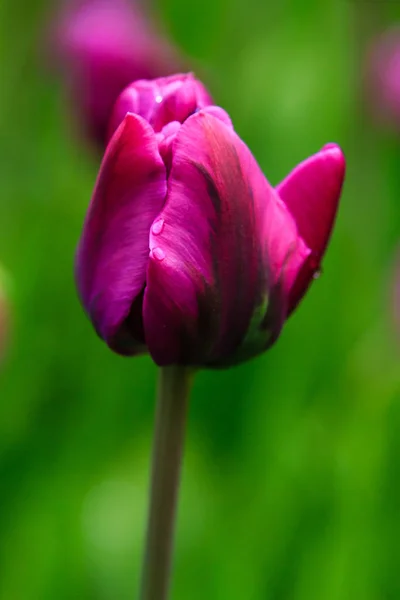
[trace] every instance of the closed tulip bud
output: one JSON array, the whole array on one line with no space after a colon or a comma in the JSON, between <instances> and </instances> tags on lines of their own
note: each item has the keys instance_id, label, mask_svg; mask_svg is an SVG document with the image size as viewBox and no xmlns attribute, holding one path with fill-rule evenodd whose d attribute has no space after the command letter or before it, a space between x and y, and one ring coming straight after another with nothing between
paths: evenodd
<instances>
[{"instance_id":1,"label":"closed tulip bud","mask_svg":"<svg viewBox=\"0 0 400 600\"><path fill-rule=\"evenodd\" d=\"M145 78L153 78L170 74L179 69L180 60L170 44L156 32L149 17L137 1L121 0L75 0L70 3L61 19L54 36L54 44L58 52L60 62L64 69L74 109L79 113L81 123L87 136L104 148L109 118L115 101L122 90L132 81Z\"/></svg>"},{"instance_id":2,"label":"closed tulip bud","mask_svg":"<svg viewBox=\"0 0 400 600\"><path fill-rule=\"evenodd\" d=\"M188 365L198 367L226 367L256 356L271 346L278 337L285 321L300 301L320 266L333 226L345 172L345 160L339 146L329 144L296 167L276 189L267 180L249 149L234 131L230 118L222 109L213 105L204 87L191 76L182 75L150 82L138 82L124 91L116 104L110 128L111 139L106 150L79 244L76 261L76 279L81 300L98 334L114 351L123 355L133 355L148 351L157 365Z\"/></svg>"}]
</instances>

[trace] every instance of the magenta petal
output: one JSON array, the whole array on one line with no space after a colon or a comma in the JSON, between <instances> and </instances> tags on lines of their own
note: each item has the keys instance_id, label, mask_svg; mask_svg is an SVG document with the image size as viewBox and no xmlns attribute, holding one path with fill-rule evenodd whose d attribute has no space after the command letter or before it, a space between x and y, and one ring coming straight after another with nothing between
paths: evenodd
<instances>
[{"instance_id":1,"label":"magenta petal","mask_svg":"<svg viewBox=\"0 0 400 600\"><path fill-rule=\"evenodd\" d=\"M172 82L167 85L160 86L160 102L154 112L154 116L152 123L155 131L159 131L171 121L177 121L182 123L192 114L213 102L211 98L201 83L195 79L193 75L190 73L183 76L181 80Z\"/></svg>"},{"instance_id":2,"label":"magenta petal","mask_svg":"<svg viewBox=\"0 0 400 600\"><path fill-rule=\"evenodd\" d=\"M124 89L118 97L114 105L108 125L108 139L110 139L127 114L130 113L137 114L152 124L153 115L160 96L158 81L161 81L156 79L154 80L140 80L133 83Z\"/></svg>"},{"instance_id":3,"label":"magenta petal","mask_svg":"<svg viewBox=\"0 0 400 600\"><path fill-rule=\"evenodd\" d=\"M233 128L233 125L231 120L229 116L226 112L226 111L219 107L214 105L210 105L203 108L203 112L211 115L217 118L227 125L228 127Z\"/></svg>"},{"instance_id":4,"label":"magenta petal","mask_svg":"<svg viewBox=\"0 0 400 600\"><path fill-rule=\"evenodd\" d=\"M128 112L138 114L147 120L158 133L170 122L175 121L182 123L192 114L206 106L211 105L213 101L203 84L190 73L158 78L151 80L139 80L129 85L120 95L115 103L109 125L108 133L110 138ZM225 113L223 120L229 119Z\"/></svg>"},{"instance_id":5,"label":"magenta petal","mask_svg":"<svg viewBox=\"0 0 400 600\"><path fill-rule=\"evenodd\" d=\"M345 173L345 158L340 148L334 144L327 144L322 150L298 165L276 189L278 193L295 219L299 233L311 251L311 255L295 281L290 293L289 312L293 311L301 299L315 274L318 270L334 224Z\"/></svg>"},{"instance_id":6,"label":"magenta petal","mask_svg":"<svg viewBox=\"0 0 400 600\"><path fill-rule=\"evenodd\" d=\"M190 115L194 113L197 107L196 89L193 81L188 80L180 84L177 88L170 91L163 97L159 107L155 112L153 123L154 131L159 131L171 121L176 121L183 123Z\"/></svg>"},{"instance_id":7,"label":"magenta petal","mask_svg":"<svg viewBox=\"0 0 400 600\"><path fill-rule=\"evenodd\" d=\"M128 333L125 321L129 316L129 325L141 332L141 306L140 295L144 287L149 253L149 234L151 225L164 203L166 192L166 171L158 150L157 142L152 128L139 116L128 114L110 142L103 160L94 193L85 222L76 260L76 274L78 289L84 306L101 337L116 351L125 354L134 353L138 347L138 342L145 342ZM135 309L139 316L130 314L135 299Z\"/></svg>"},{"instance_id":8,"label":"magenta petal","mask_svg":"<svg viewBox=\"0 0 400 600\"><path fill-rule=\"evenodd\" d=\"M124 119L128 113L139 114L140 100L138 92L135 87L131 85L126 88L119 96L115 104L109 121L108 128L107 143Z\"/></svg>"},{"instance_id":9,"label":"magenta petal","mask_svg":"<svg viewBox=\"0 0 400 600\"><path fill-rule=\"evenodd\" d=\"M197 365L226 364L237 352L252 326L254 314L262 311L268 301L269 284L281 284L285 278L286 264L298 257L298 237L293 219L263 175L251 153L230 127L226 126L221 120L202 111L187 120L178 132L172 148L172 165L169 178L167 199L160 216L153 225L150 237L151 258L149 262L143 308L143 314L146 343L155 362L160 365L179 363ZM285 232L278 243L278 227L266 241L264 234L274 227L268 223L272 219ZM280 303L275 312L279 328L283 321L284 303ZM270 249L276 253L270 263L278 272L271 273L267 262ZM261 345L266 346L269 335L267 331ZM282 220L275 218L277 212L282 216ZM260 346L252 355L263 350Z\"/></svg>"}]
</instances>

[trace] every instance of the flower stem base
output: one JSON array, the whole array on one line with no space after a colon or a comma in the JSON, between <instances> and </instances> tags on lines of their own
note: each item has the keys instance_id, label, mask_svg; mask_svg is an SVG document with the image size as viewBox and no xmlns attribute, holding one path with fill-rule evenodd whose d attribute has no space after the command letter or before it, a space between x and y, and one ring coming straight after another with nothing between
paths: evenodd
<instances>
[{"instance_id":1,"label":"flower stem base","mask_svg":"<svg viewBox=\"0 0 400 600\"><path fill-rule=\"evenodd\" d=\"M160 374L156 414L150 494L150 502L140 600L167 600L168 595L172 557L175 518L183 451L186 418L191 379L191 371L184 367L172 366L161 368Z\"/></svg>"}]
</instances>

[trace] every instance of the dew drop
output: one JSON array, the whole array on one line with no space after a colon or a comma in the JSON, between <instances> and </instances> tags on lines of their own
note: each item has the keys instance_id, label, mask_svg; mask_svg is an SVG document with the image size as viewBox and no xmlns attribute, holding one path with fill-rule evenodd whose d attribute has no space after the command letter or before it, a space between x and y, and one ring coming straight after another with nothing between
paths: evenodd
<instances>
[{"instance_id":1,"label":"dew drop","mask_svg":"<svg viewBox=\"0 0 400 600\"><path fill-rule=\"evenodd\" d=\"M165 252L159 247L155 247L157 248L153 248L151 252L152 257L159 261L163 261L165 258Z\"/></svg>"},{"instance_id":2,"label":"dew drop","mask_svg":"<svg viewBox=\"0 0 400 600\"><path fill-rule=\"evenodd\" d=\"M154 235L157 235L161 234L162 231L164 226L164 220L162 219L158 219L160 220L155 221L153 225L151 230Z\"/></svg>"},{"instance_id":3,"label":"dew drop","mask_svg":"<svg viewBox=\"0 0 400 600\"><path fill-rule=\"evenodd\" d=\"M163 98L161 95L157 95L155 98L155 102L158 104L160 104L162 102Z\"/></svg>"},{"instance_id":4,"label":"dew drop","mask_svg":"<svg viewBox=\"0 0 400 600\"><path fill-rule=\"evenodd\" d=\"M320 268L316 270L313 275L313 279L316 280L320 278L322 274L322 269Z\"/></svg>"}]
</instances>

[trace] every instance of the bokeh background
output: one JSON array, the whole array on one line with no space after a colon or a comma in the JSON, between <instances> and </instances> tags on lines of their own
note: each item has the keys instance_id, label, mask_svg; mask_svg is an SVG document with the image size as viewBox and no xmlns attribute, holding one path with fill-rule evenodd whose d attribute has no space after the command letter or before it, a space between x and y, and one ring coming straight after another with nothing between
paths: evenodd
<instances>
[{"instance_id":1,"label":"bokeh background","mask_svg":"<svg viewBox=\"0 0 400 600\"><path fill-rule=\"evenodd\" d=\"M337 141L347 154L348 170L337 226L319 278L271 352L240 367L220 373L199 373L191 402L177 533L172 598L186 600L397 600L400 596L400 399L399 336L393 321L391 295L395 253L400 239L400 140L389 132L378 131L364 109L362 90L363 47L373 34L400 19L400 2L357 0L285 0L204 0L193 4L182 0L161 0L155 5L170 35L199 68L219 104L227 108L238 132L251 148L272 183L278 183L295 164L330 141ZM55 1L1 0L0 13L0 260L9 273L13 318L12 342L0 375L0 600L126 600L134 598L139 576L145 521L157 370L148 358L124 359L112 354L94 333L77 300L72 274L74 253L100 159L75 139L61 87L44 67L52 52L45 48L44 30Z\"/></svg>"}]
</instances>

